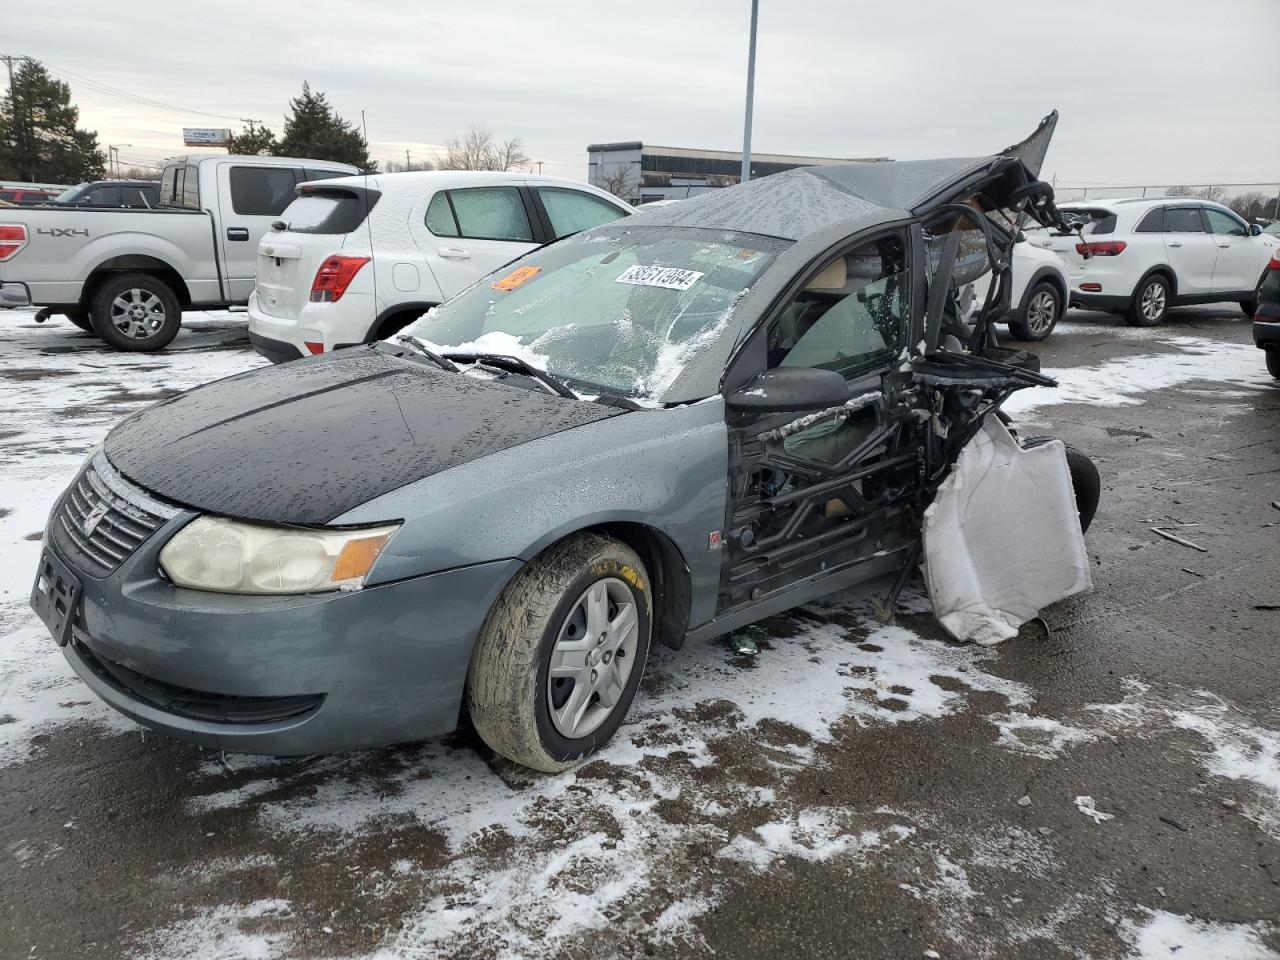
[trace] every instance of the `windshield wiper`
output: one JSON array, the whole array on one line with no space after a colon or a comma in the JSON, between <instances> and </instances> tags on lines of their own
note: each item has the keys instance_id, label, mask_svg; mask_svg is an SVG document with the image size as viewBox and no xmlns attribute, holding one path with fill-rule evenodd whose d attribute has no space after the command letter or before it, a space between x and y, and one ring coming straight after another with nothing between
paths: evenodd
<instances>
[{"instance_id":1,"label":"windshield wiper","mask_svg":"<svg viewBox=\"0 0 1280 960\"><path fill-rule=\"evenodd\" d=\"M524 375L536 380L554 393L565 398L577 400L582 399L563 383L518 356L500 354L451 352L440 357L449 361L477 362Z\"/></svg>"},{"instance_id":2,"label":"windshield wiper","mask_svg":"<svg viewBox=\"0 0 1280 960\"><path fill-rule=\"evenodd\" d=\"M459 368L447 358L430 349L425 342L409 334L401 334L395 337L396 341L410 346L440 367L450 372L459 372Z\"/></svg>"}]
</instances>

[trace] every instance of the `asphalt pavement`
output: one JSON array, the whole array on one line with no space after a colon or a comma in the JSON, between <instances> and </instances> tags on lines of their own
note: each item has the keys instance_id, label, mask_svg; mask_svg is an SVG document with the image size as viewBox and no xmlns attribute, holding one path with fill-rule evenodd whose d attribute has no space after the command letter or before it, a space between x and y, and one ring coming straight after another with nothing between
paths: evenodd
<instances>
[{"instance_id":1,"label":"asphalt pavement","mask_svg":"<svg viewBox=\"0 0 1280 960\"><path fill-rule=\"evenodd\" d=\"M337 757L278 760L218 755L142 731L96 704L24 605L44 510L111 422L169 392L255 365L236 317L202 317L161 355L114 355L68 325L37 327L26 314L0 315L0 891L0 958L550 957L913 958L1280 958L1280 394L1238 308L1176 309L1161 329L1134 331L1111 315L1076 313L1037 351L1064 385L1022 403L1023 432L1061 436L1093 456L1104 478L1101 506L1087 540L1095 589L1051 607L1006 644L986 649L949 642L915 588L892 624L876 616L867 591L797 610L748 629L761 651L749 658L723 640L656 655L630 719L604 754L559 777L536 776L494 759L472 734Z\"/></svg>"}]
</instances>

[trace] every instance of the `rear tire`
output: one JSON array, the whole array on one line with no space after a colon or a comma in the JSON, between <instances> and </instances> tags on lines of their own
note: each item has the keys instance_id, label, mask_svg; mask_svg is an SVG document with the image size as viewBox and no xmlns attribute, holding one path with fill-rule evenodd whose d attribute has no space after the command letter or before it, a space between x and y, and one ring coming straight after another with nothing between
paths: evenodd
<instances>
[{"instance_id":1,"label":"rear tire","mask_svg":"<svg viewBox=\"0 0 1280 960\"><path fill-rule=\"evenodd\" d=\"M81 330L90 333L94 332L89 316L85 311L68 311L64 313L65 318L72 324Z\"/></svg>"},{"instance_id":2,"label":"rear tire","mask_svg":"<svg viewBox=\"0 0 1280 960\"><path fill-rule=\"evenodd\" d=\"M181 311L178 298L168 284L152 275L140 273L125 273L111 277L100 286L93 296L90 315L93 331L107 344L118 350L148 352L162 349L173 340L181 326Z\"/></svg>"},{"instance_id":3,"label":"rear tire","mask_svg":"<svg viewBox=\"0 0 1280 960\"><path fill-rule=\"evenodd\" d=\"M529 768L552 773L564 770L607 743L623 720L638 689L649 650L651 627L650 584L644 564L635 552L617 540L598 534L577 534L551 547L518 572L492 607L475 645L466 686L468 713L477 732L495 752Z\"/></svg>"},{"instance_id":4,"label":"rear tire","mask_svg":"<svg viewBox=\"0 0 1280 960\"><path fill-rule=\"evenodd\" d=\"M1135 292L1133 300L1125 315L1127 323L1132 326L1147 327L1156 326L1164 320L1168 312L1171 293L1169 282L1163 275L1155 274L1142 279Z\"/></svg>"},{"instance_id":5,"label":"rear tire","mask_svg":"<svg viewBox=\"0 0 1280 960\"><path fill-rule=\"evenodd\" d=\"M1019 340L1032 342L1041 341L1047 338L1063 314L1063 298L1053 283L1041 282L1034 287L1026 299L1026 303L1017 318L1009 321L1009 329L1012 335Z\"/></svg>"},{"instance_id":6,"label":"rear tire","mask_svg":"<svg viewBox=\"0 0 1280 960\"><path fill-rule=\"evenodd\" d=\"M1100 474L1096 465L1086 454L1069 444L1063 442L1081 526L1082 533L1088 531L1100 500L1101 486ZM1029 449L1059 439L1047 436L1030 437L1022 443L1022 448Z\"/></svg>"},{"instance_id":7,"label":"rear tire","mask_svg":"<svg viewBox=\"0 0 1280 960\"><path fill-rule=\"evenodd\" d=\"M1245 314L1250 318L1254 317L1259 306L1262 288L1266 281L1268 273L1264 272L1264 274L1260 279L1253 296L1249 299L1240 302L1240 306Z\"/></svg>"},{"instance_id":8,"label":"rear tire","mask_svg":"<svg viewBox=\"0 0 1280 960\"><path fill-rule=\"evenodd\" d=\"M1266 365L1269 373L1276 379L1280 379L1280 348L1269 348L1264 351L1266 359Z\"/></svg>"}]
</instances>

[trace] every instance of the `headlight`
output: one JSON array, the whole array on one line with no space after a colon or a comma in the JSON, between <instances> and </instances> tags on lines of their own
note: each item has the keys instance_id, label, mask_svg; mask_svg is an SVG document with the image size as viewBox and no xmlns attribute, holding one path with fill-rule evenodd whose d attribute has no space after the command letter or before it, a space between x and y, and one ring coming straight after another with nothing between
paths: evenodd
<instances>
[{"instance_id":1,"label":"headlight","mask_svg":"<svg viewBox=\"0 0 1280 960\"><path fill-rule=\"evenodd\" d=\"M180 530L162 549L159 561L165 573L176 585L215 592L246 594L298 594L360 588L380 552L400 525L394 524L351 530L308 529L262 526L213 517L200 517Z\"/></svg>"}]
</instances>

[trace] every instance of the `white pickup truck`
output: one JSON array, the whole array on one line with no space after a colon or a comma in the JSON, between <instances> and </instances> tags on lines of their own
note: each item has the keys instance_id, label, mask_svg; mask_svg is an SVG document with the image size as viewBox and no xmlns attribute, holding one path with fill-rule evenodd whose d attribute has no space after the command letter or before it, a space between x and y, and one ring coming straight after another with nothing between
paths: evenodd
<instances>
[{"instance_id":1,"label":"white pickup truck","mask_svg":"<svg viewBox=\"0 0 1280 960\"><path fill-rule=\"evenodd\" d=\"M87 209L50 206L0 208L0 307L43 306L45 314L60 314L119 350L150 351L164 348L178 332L183 309L207 309L246 304L254 288L258 242L293 199L298 183L354 174L357 168L341 163L288 158L223 155L178 156L164 166L159 207L151 210Z\"/></svg>"}]
</instances>

